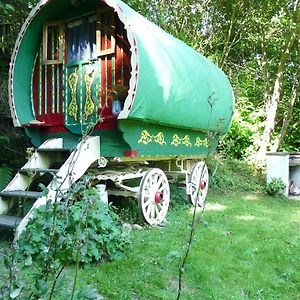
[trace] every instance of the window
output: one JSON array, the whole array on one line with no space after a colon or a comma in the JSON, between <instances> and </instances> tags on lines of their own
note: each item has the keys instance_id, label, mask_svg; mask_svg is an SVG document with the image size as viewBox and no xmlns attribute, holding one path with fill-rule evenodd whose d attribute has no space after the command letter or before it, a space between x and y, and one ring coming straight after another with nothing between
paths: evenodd
<instances>
[{"instance_id":1,"label":"window","mask_svg":"<svg viewBox=\"0 0 300 300\"><path fill-rule=\"evenodd\" d=\"M96 38L97 48L97 54L98 56L102 56L112 54L115 52L115 44L116 46L115 39L115 14L109 11L102 11L98 13L97 28Z\"/></svg>"},{"instance_id":2,"label":"window","mask_svg":"<svg viewBox=\"0 0 300 300\"><path fill-rule=\"evenodd\" d=\"M67 24L68 48L68 63L73 63L75 62L92 60L97 58L96 35L96 26L97 16L95 15L90 16L79 19L72 21Z\"/></svg>"},{"instance_id":3,"label":"window","mask_svg":"<svg viewBox=\"0 0 300 300\"><path fill-rule=\"evenodd\" d=\"M46 64L61 64L63 61L64 34L63 25L63 24L61 21L52 21L54 22L49 22L43 25L43 63Z\"/></svg>"}]
</instances>

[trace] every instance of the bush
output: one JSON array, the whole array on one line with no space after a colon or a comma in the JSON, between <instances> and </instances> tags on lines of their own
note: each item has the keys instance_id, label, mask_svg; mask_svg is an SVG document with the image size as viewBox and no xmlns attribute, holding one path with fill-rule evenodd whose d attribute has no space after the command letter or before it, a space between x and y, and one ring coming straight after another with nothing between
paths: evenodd
<instances>
[{"instance_id":1,"label":"bush","mask_svg":"<svg viewBox=\"0 0 300 300\"><path fill-rule=\"evenodd\" d=\"M0 167L0 191L4 189L10 181L12 177L12 169L7 167Z\"/></svg>"},{"instance_id":2,"label":"bush","mask_svg":"<svg viewBox=\"0 0 300 300\"><path fill-rule=\"evenodd\" d=\"M68 264L74 262L90 263L99 261L103 258L113 260L122 258L124 246L128 243L128 239L123 233L121 225L118 222L118 217L109 205L104 204L100 199L95 188L91 188L87 190L81 190L77 196L80 199L73 199L67 203L63 202L52 203L49 201L46 205L36 209L33 219L30 220L24 232L22 233L18 242L20 253L24 260L30 264L32 260L42 262L50 257L53 261L57 260L63 264Z\"/></svg>"},{"instance_id":3,"label":"bush","mask_svg":"<svg viewBox=\"0 0 300 300\"><path fill-rule=\"evenodd\" d=\"M210 180L210 189L223 193L237 191L243 192L258 191L263 191L264 187L263 180L253 167L245 162L239 161L235 159L225 159L215 158L207 162L211 173L217 168L215 174Z\"/></svg>"},{"instance_id":4,"label":"bush","mask_svg":"<svg viewBox=\"0 0 300 300\"><path fill-rule=\"evenodd\" d=\"M266 184L266 192L271 195L276 195L282 192L286 187L286 186L283 181L279 178L272 178L270 182Z\"/></svg>"}]
</instances>

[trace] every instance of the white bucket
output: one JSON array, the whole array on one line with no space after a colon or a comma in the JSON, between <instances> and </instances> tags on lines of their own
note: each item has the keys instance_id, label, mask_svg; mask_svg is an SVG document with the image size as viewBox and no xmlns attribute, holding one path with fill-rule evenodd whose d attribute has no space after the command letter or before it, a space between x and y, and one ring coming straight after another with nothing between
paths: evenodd
<instances>
[{"instance_id":1,"label":"white bucket","mask_svg":"<svg viewBox=\"0 0 300 300\"><path fill-rule=\"evenodd\" d=\"M97 189L100 199L103 203L108 204L108 194L106 189L106 185L104 184L98 184L97 186L96 184L96 189Z\"/></svg>"}]
</instances>

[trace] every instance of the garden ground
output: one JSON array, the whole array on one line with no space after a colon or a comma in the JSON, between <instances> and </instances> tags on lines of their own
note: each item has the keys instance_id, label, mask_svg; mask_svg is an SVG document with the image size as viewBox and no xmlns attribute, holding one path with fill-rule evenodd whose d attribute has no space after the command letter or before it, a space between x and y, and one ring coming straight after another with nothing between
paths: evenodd
<instances>
[{"instance_id":1,"label":"garden ground","mask_svg":"<svg viewBox=\"0 0 300 300\"><path fill-rule=\"evenodd\" d=\"M228 162L224 165L220 165L218 176L212 184L207 200L206 208L202 218L198 220L195 238L183 275L183 291L181 299L280 299L295 300L300 298L300 257L299 253L300 231L300 202L287 199L279 196L273 197L266 195L259 180L238 164ZM154 228L145 227L141 230L132 230L132 241L125 253L125 259L118 261L101 263L93 266L86 266L81 268L78 275L78 289L93 289L105 299L131 299L135 300L158 299L176 299L178 283L178 266L189 235L193 209L190 205L182 201L177 196L169 212L166 226ZM75 268L70 267L64 275L64 290L72 285ZM26 271L28 281L34 272L34 266ZM4 236L1 241L3 253L7 250ZM2 283L6 273L1 271L0 279ZM57 295L54 299L66 299Z\"/></svg>"},{"instance_id":2,"label":"garden ground","mask_svg":"<svg viewBox=\"0 0 300 300\"><path fill-rule=\"evenodd\" d=\"M280 197L276 198L254 193L243 193L231 194L220 196L212 193L208 198L207 207L203 217L204 221L199 223L193 246L184 273L184 291L181 299L300 299L300 262L299 249L300 227L300 202L292 201ZM109 299L176 299L178 267L180 256L188 236L192 213L192 208L185 206L170 211L167 225L162 228L147 228L141 231L135 231L132 244L126 254L127 258L122 261L104 264L92 267L86 267L80 271L80 284L94 287Z\"/></svg>"}]
</instances>

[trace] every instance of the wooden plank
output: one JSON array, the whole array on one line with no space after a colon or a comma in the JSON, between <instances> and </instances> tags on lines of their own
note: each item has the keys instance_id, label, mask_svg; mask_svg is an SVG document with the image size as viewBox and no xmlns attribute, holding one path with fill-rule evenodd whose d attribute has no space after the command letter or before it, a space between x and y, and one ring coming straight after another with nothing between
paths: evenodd
<instances>
[{"instance_id":1,"label":"wooden plank","mask_svg":"<svg viewBox=\"0 0 300 300\"><path fill-rule=\"evenodd\" d=\"M41 192L29 191L21 191L15 190L17 191L11 191L1 192L0 195L1 197L5 197L13 198L11 197L18 198L27 198L36 199L40 198L42 193Z\"/></svg>"},{"instance_id":2,"label":"wooden plank","mask_svg":"<svg viewBox=\"0 0 300 300\"><path fill-rule=\"evenodd\" d=\"M0 218L0 227L9 228L14 228L18 226L22 219L22 218L14 216L1 215Z\"/></svg>"},{"instance_id":3,"label":"wooden plank","mask_svg":"<svg viewBox=\"0 0 300 300\"><path fill-rule=\"evenodd\" d=\"M70 148L37 148L36 151L39 152L70 152L73 150Z\"/></svg>"},{"instance_id":4,"label":"wooden plank","mask_svg":"<svg viewBox=\"0 0 300 300\"><path fill-rule=\"evenodd\" d=\"M55 174L60 170L56 169L50 169L34 168L23 168L19 170L19 173L36 173L38 174L45 173Z\"/></svg>"}]
</instances>

